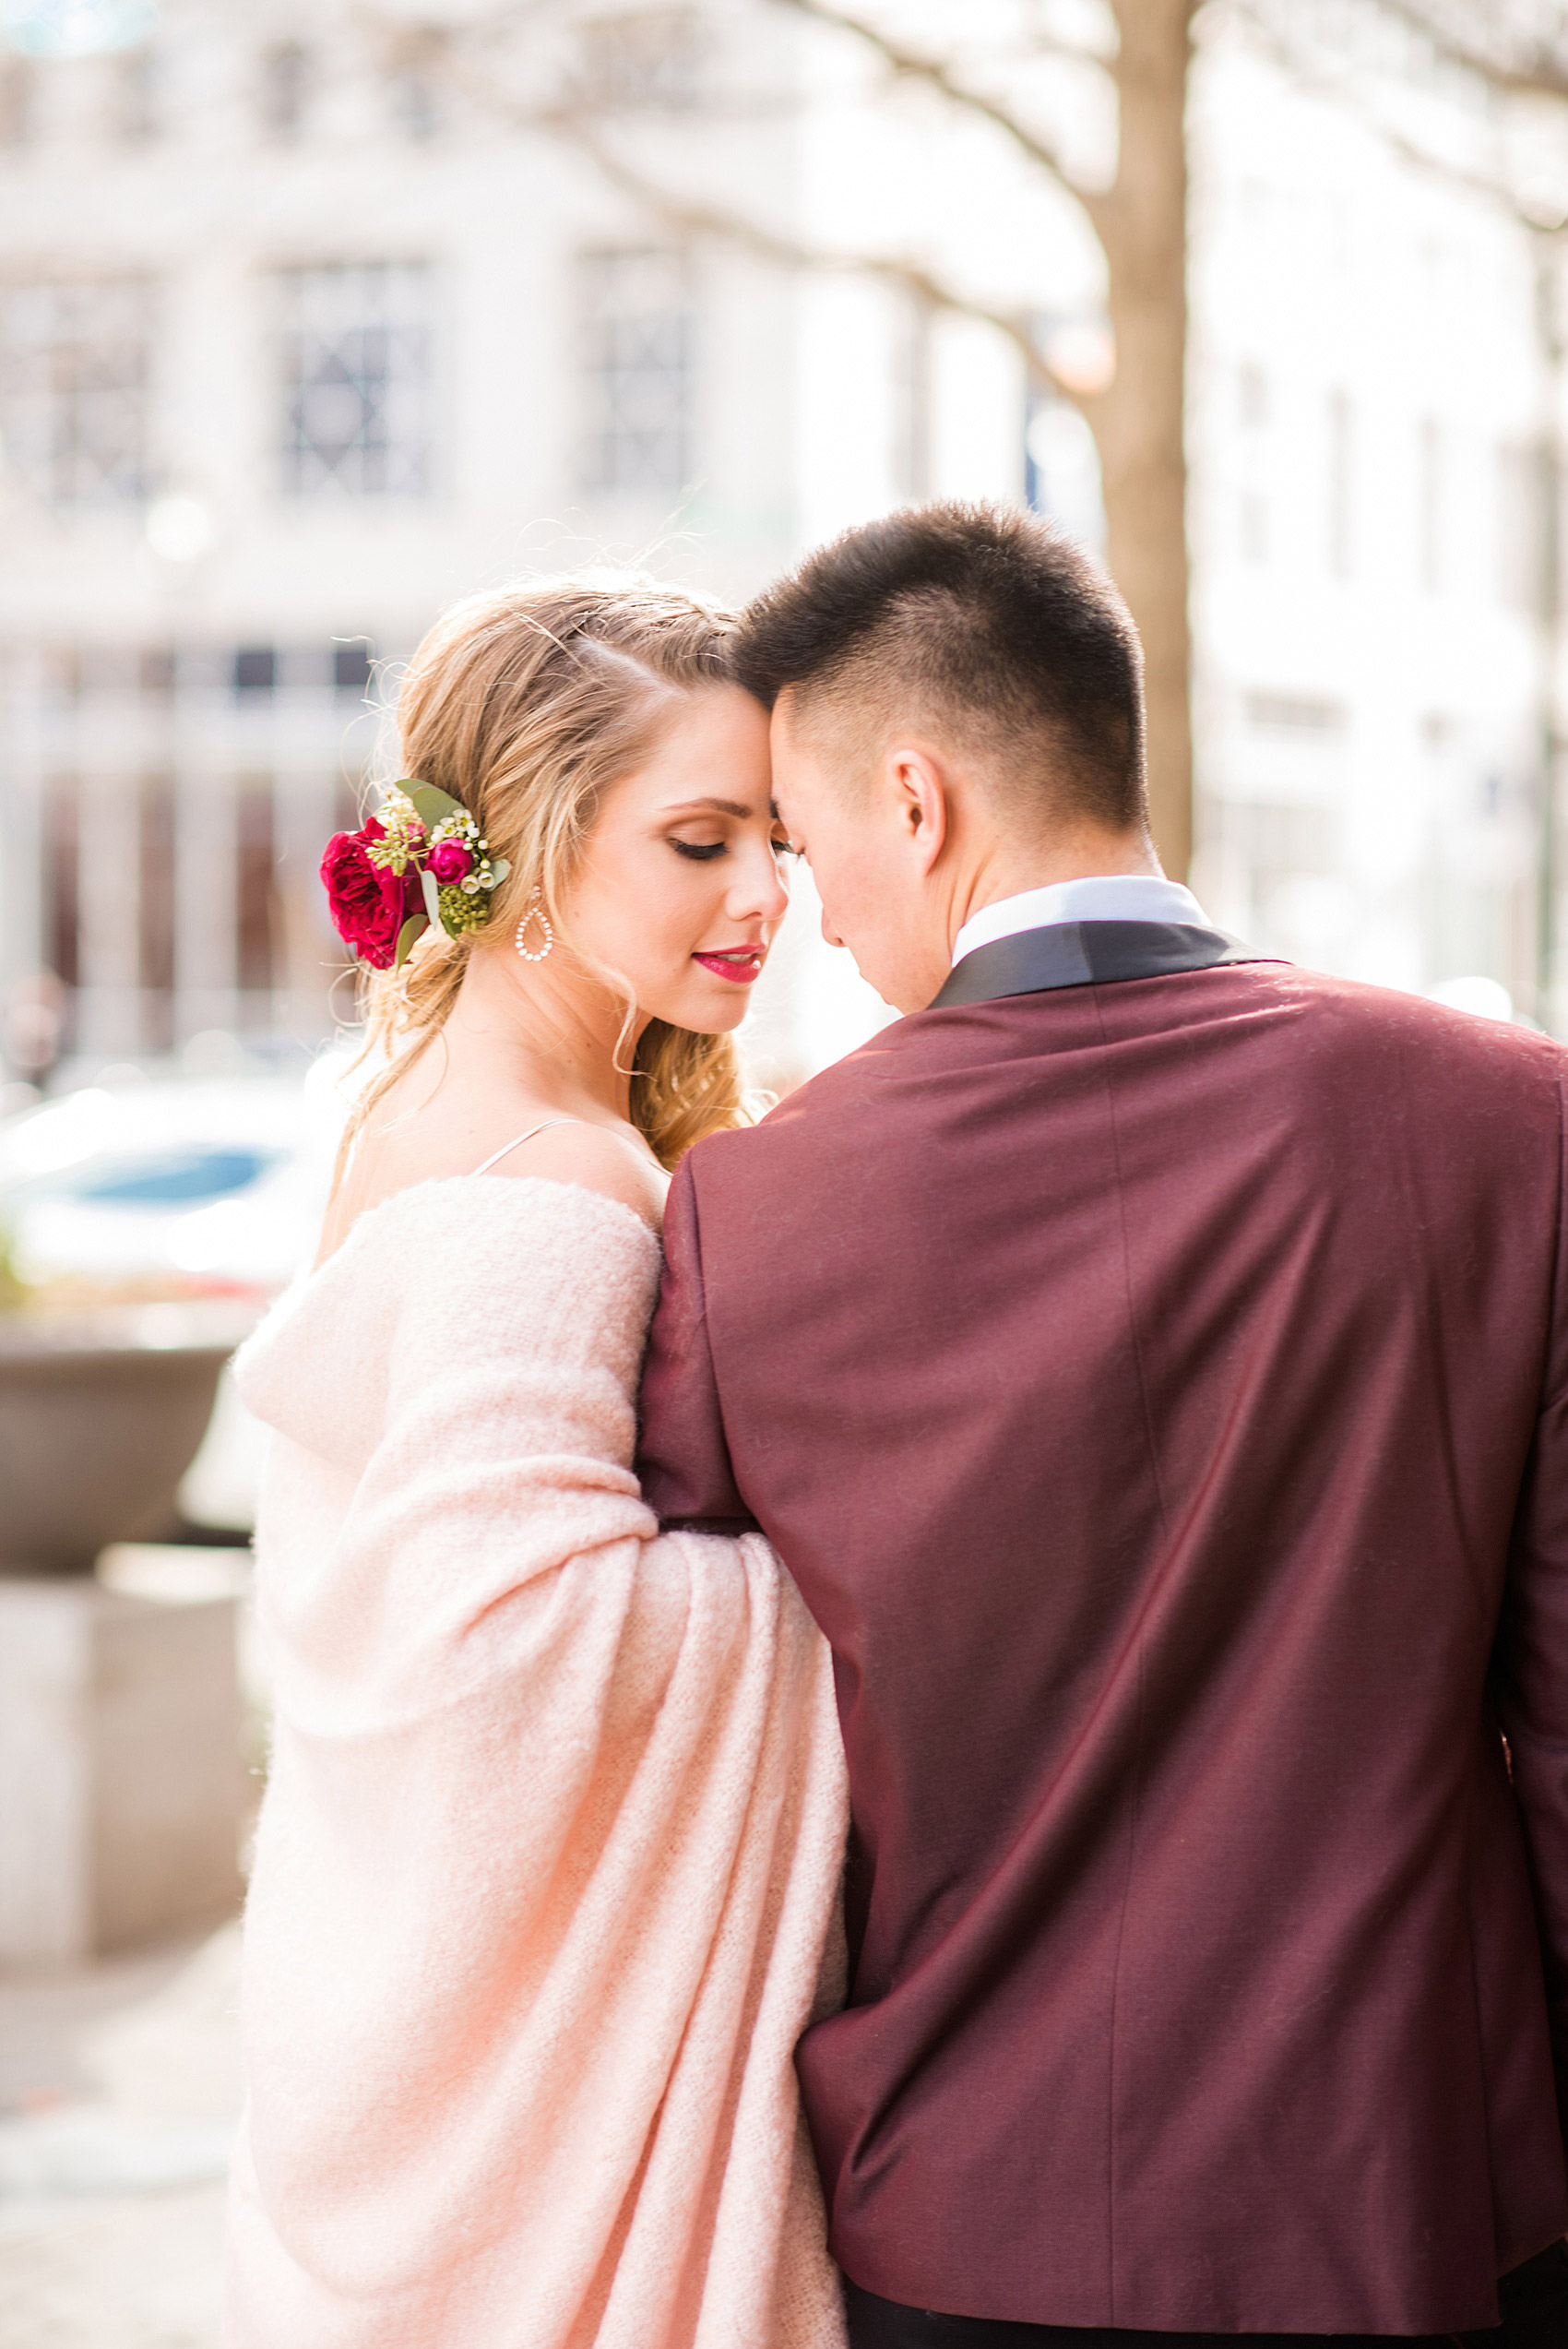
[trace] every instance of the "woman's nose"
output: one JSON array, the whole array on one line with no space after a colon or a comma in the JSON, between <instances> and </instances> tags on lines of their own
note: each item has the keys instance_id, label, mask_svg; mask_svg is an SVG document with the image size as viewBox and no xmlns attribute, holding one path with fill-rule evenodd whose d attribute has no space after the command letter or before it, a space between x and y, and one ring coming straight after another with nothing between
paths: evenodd
<instances>
[{"instance_id":1,"label":"woman's nose","mask_svg":"<svg viewBox=\"0 0 1568 2349\"><path fill-rule=\"evenodd\" d=\"M771 924L781 920L789 907L789 890L771 846L747 858L743 873L737 871L729 907L731 917L739 922L754 918Z\"/></svg>"}]
</instances>

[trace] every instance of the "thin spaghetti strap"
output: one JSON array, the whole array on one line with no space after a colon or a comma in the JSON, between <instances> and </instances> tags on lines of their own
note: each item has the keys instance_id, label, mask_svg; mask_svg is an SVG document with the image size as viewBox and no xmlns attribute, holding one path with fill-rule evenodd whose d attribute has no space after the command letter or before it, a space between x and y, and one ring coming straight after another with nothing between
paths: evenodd
<instances>
[{"instance_id":1,"label":"thin spaghetti strap","mask_svg":"<svg viewBox=\"0 0 1568 2349\"><path fill-rule=\"evenodd\" d=\"M558 1117L544 1121L514 1139L493 1153L471 1173L476 1176L485 1174L513 1151L545 1130L569 1124L581 1124L588 1122L568 1117Z\"/></svg>"}]
</instances>

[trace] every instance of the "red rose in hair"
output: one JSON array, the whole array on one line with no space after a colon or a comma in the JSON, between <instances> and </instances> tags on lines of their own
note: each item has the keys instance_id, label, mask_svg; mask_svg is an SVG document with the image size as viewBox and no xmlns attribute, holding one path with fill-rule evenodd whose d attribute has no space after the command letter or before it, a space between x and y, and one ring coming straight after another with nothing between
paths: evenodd
<instances>
[{"instance_id":1,"label":"red rose in hair","mask_svg":"<svg viewBox=\"0 0 1568 2349\"><path fill-rule=\"evenodd\" d=\"M384 828L374 817L356 834L337 833L327 843L319 874L327 890L333 922L340 936L361 960L380 971L393 967L398 933L409 913L419 909L417 876L411 867L401 876L371 863L365 844L384 838Z\"/></svg>"}]
</instances>

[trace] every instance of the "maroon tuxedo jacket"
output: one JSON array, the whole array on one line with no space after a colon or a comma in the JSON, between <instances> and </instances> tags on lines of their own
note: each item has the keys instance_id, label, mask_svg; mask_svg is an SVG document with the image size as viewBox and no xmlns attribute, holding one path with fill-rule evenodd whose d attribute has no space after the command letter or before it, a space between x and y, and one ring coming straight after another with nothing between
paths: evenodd
<instances>
[{"instance_id":1,"label":"maroon tuxedo jacket","mask_svg":"<svg viewBox=\"0 0 1568 2349\"><path fill-rule=\"evenodd\" d=\"M1568 2208L1551 2035L1568 2083L1568 1310L1562 1051L1546 1039L1389 993L1255 960L1142 977L1054 934L1068 960L1018 972L1013 941L980 949L939 998L789 1098L756 1128L705 1141L676 1176L644 1402L646 1488L668 1521L765 1529L832 1644L852 1787L849 2004L803 2040L798 2062L839 2260L855 2282L894 2301L969 2317L1157 2330L1432 2332L1496 2323L1494 2279L1562 2234Z\"/></svg>"}]
</instances>

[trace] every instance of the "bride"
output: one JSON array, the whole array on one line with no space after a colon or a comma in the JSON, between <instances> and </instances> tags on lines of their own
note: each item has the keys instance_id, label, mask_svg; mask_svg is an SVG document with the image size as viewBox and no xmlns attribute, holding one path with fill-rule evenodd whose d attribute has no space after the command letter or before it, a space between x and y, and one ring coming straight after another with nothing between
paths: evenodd
<instances>
[{"instance_id":1,"label":"bride","mask_svg":"<svg viewBox=\"0 0 1568 2349\"><path fill-rule=\"evenodd\" d=\"M440 621L415 655L398 708L405 775L362 832L333 841L323 867L339 929L369 969L369 1025L387 1065L359 1103L315 1271L279 1304L239 1358L241 1393L274 1433L257 1540L259 1611L275 1667L276 1737L247 1914L243 2009L248 2102L231 2197L227 2341L232 2349L840 2349L843 2323L792 2073L792 2045L824 1998L846 1815L826 1649L764 1540L659 1533L632 1474L638 1365L659 1270L657 1234L668 1170L695 1139L744 1118L732 1035L787 904L762 712L726 675L726 618L682 594L643 583L560 579L471 601Z\"/></svg>"}]
</instances>

